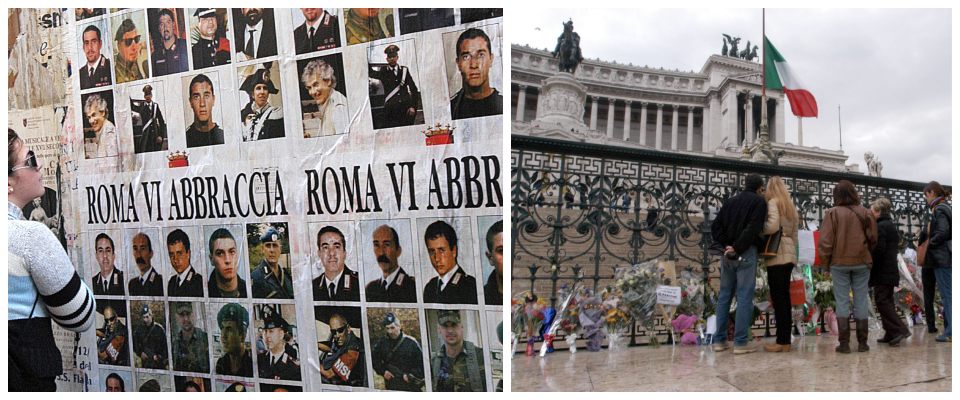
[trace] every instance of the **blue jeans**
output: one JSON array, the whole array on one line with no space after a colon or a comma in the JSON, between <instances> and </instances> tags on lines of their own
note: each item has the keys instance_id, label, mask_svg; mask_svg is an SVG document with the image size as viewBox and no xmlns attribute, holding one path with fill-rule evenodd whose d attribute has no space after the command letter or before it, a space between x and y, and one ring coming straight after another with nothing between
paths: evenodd
<instances>
[{"instance_id":1,"label":"blue jeans","mask_svg":"<svg viewBox=\"0 0 960 400\"><path fill-rule=\"evenodd\" d=\"M830 269L836 305L836 314L837 318L849 318L851 313L851 305L849 294L852 288L853 294L853 313L856 320L868 319L869 313L869 284L870 271L867 265L846 266L831 266Z\"/></svg>"},{"instance_id":2,"label":"blue jeans","mask_svg":"<svg viewBox=\"0 0 960 400\"><path fill-rule=\"evenodd\" d=\"M952 309L951 288L952 271L951 267L940 267L934 269L937 284L943 304L944 310L945 327L943 335L947 337L952 337Z\"/></svg>"},{"instance_id":3,"label":"blue jeans","mask_svg":"<svg viewBox=\"0 0 960 400\"><path fill-rule=\"evenodd\" d=\"M730 260L721 257L721 279L717 310L717 330L714 342L723 343L727 340L727 333L729 322L729 311L734 293L736 294L737 306L735 317L735 327L734 342L735 346L745 346L752 337L750 333L753 322L754 299L756 287L757 251L753 246L741 255L742 260Z\"/></svg>"}]
</instances>

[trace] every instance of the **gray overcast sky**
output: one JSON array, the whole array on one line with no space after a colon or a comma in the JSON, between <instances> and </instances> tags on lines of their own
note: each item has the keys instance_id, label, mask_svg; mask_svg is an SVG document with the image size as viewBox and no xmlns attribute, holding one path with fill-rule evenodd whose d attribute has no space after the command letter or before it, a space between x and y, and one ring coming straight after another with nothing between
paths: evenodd
<instances>
[{"instance_id":1,"label":"gray overcast sky","mask_svg":"<svg viewBox=\"0 0 960 400\"><path fill-rule=\"evenodd\" d=\"M820 118L804 118L804 145L830 149L839 149L838 104L842 113L843 149L849 158L848 163L859 163L861 171L867 171L863 153L873 151L882 162L884 177L916 181L936 180L952 185L951 128L951 11L947 9L768 9L766 13L767 35L817 100ZM535 12L514 12L506 19L511 43L552 49L562 29L562 23L571 17L580 36L584 57L687 71L699 71L710 54L718 54L723 44L722 33L742 38L740 48L748 41L759 45L762 33L761 9L621 9L539 9ZM797 119L786 107L787 142L797 143Z\"/></svg>"}]
</instances>

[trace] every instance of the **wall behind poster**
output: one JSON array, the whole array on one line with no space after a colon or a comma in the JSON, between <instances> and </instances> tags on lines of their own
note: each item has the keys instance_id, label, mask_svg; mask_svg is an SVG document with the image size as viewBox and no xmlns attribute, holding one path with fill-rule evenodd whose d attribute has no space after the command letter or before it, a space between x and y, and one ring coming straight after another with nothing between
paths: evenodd
<instances>
[{"instance_id":1,"label":"wall behind poster","mask_svg":"<svg viewBox=\"0 0 960 400\"><path fill-rule=\"evenodd\" d=\"M119 288L98 293L97 333L81 346L93 357L88 390L103 390L122 378L125 390L378 390L386 389L384 375L374 368L387 314L392 313L420 349L421 389L463 387L493 391L502 380L502 300L486 303L484 285L497 282L487 243L487 229L502 218L504 175L501 168L502 108L478 117L454 118L451 104L463 85L462 78L487 81L496 97L503 86L501 11L495 10L433 9L320 9L313 41L305 39L308 12L297 9L200 9L103 10L66 26L61 38L80 65L69 81L69 122L59 141L76 171L69 218L78 223L78 242L72 253L87 283L96 286L102 276L122 276ZM397 232L396 261L416 295L408 301L371 298L382 276L377 229L385 225ZM483 377L458 379L438 357L445 337L438 320L452 321L451 310L459 317L463 340L477 350L477 368L462 369ZM458 70L457 37L472 27L480 30L491 40L488 51L470 53L467 73ZM453 250L448 239L424 238L428 227L451 226L458 240L453 264L433 264L430 254ZM438 269L451 268L443 290L473 284L455 296L431 286ZM99 52L83 39L90 25L102 32ZM97 256L101 233L112 240L112 259ZM340 277L333 300L322 276L327 270ZM326 246L333 228L342 236L341 250ZM228 293L216 283L241 282ZM181 289L197 278L200 291ZM215 239L223 227L233 240ZM277 362L267 354L281 348ZM270 276L275 261L282 273Z\"/></svg>"}]
</instances>

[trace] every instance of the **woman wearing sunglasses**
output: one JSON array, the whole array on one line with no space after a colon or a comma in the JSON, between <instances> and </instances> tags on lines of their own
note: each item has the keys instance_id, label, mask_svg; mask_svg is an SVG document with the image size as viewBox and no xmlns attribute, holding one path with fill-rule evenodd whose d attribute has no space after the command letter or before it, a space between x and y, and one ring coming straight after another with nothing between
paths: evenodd
<instances>
[{"instance_id":1,"label":"woman wearing sunglasses","mask_svg":"<svg viewBox=\"0 0 960 400\"><path fill-rule=\"evenodd\" d=\"M68 256L58 240L44 224L24 219L22 208L34 199L44 194L44 188L37 158L15 131L8 128L8 348L9 354L8 391L56 391L55 378L62 374L62 360L52 332L51 319L66 329L77 332L85 331L92 326L95 303L90 289L82 282Z\"/></svg>"}]
</instances>

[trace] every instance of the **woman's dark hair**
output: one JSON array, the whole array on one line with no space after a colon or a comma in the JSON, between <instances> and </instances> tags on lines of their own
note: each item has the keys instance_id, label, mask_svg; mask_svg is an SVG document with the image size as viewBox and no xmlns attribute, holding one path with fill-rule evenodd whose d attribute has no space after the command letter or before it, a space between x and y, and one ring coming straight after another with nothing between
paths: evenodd
<instances>
[{"instance_id":1,"label":"woman's dark hair","mask_svg":"<svg viewBox=\"0 0 960 400\"><path fill-rule=\"evenodd\" d=\"M835 206L857 205L861 201L854 184L847 180L840 180L835 187L833 191L834 205Z\"/></svg>"},{"instance_id":2,"label":"woman's dark hair","mask_svg":"<svg viewBox=\"0 0 960 400\"><path fill-rule=\"evenodd\" d=\"M22 142L17 133L12 129L8 128L8 171L12 171L16 167L17 161L17 154L22 146Z\"/></svg>"},{"instance_id":3,"label":"woman's dark hair","mask_svg":"<svg viewBox=\"0 0 960 400\"><path fill-rule=\"evenodd\" d=\"M951 193L940 184L936 181L931 181L923 187L923 193L932 192L935 196L942 197L945 199L950 199Z\"/></svg>"}]
</instances>

